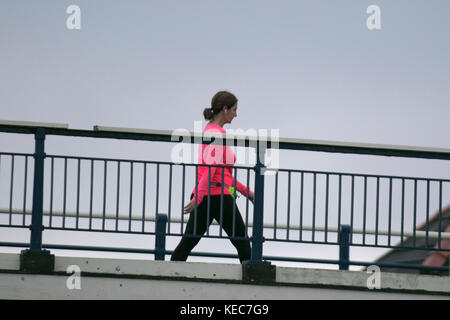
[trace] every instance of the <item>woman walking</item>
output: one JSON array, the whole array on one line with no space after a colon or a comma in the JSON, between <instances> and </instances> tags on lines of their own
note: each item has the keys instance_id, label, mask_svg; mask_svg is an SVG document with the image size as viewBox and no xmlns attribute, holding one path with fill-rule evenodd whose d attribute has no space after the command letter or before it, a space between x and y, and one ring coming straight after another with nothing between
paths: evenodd
<instances>
[{"instance_id":1,"label":"woman walking","mask_svg":"<svg viewBox=\"0 0 450 320\"><path fill-rule=\"evenodd\" d=\"M222 165L227 167L216 167L198 166L197 176L198 182L191 194L191 201L184 207L184 212L190 214L184 235L172 255L171 261L186 261L189 254L199 241L214 218L220 225L220 219L222 222L221 226L230 237L244 238L247 234L245 224L236 205L235 209L235 217L233 217L234 196L236 196L236 192L233 188L235 184L238 192L247 197L253 202L255 194L231 175L236 158L230 147L221 145L199 145L199 164L216 165ZM220 91L215 94L211 102L211 108L206 108L203 113L206 120L210 120L203 132L212 132L226 134L223 125L229 123L237 116L237 99L233 94L226 91ZM231 239L232 244L237 249L240 261L250 260L251 252L249 239L240 240ZM223 191L222 220L220 214L221 197ZM208 216L208 192L210 199L210 211ZM195 208L197 212L197 217L194 216ZM192 237L194 230L197 237ZM222 170L224 171L222 184Z\"/></svg>"}]
</instances>

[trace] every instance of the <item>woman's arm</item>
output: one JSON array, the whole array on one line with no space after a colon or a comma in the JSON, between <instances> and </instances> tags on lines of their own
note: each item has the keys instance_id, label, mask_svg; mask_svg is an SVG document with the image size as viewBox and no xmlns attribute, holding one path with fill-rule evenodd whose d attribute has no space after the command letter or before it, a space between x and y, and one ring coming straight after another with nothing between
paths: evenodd
<instances>
[{"instance_id":1,"label":"woman's arm","mask_svg":"<svg viewBox=\"0 0 450 320\"><path fill-rule=\"evenodd\" d=\"M252 193L251 189L246 187L246 186L241 183L236 179L233 176L233 182L232 186L234 186L234 184L236 184L236 188L238 192L239 192L243 195L247 197Z\"/></svg>"},{"instance_id":2,"label":"woman's arm","mask_svg":"<svg viewBox=\"0 0 450 320\"><path fill-rule=\"evenodd\" d=\"M198 184L197 191L194 187L194 196L192 200L184 207L184 213L190 213L194 212L196 206L198 206L202 201L205 195L207 195L208 191L208 177L209 173L207 172L203 174L198 182ZM209 175L212 179L213 175L218 168L216 167L210 167L211 174ZM204 191L206 188L206 192Z\"/></svg>"},{"instance_id":3,"label":"woman's arm","mask_svg":"<svg viewBox=\"0 0 450 320\"><path fill-rule=\"evenodd\" d=\"M209 183L215 175L216 171L221 168L213 166L209 167L205 167L208 168L204 172L199 178L198 182L197 189L198 190L194 189L194 199L198 206L204 198L204 196L208 194L209 187ZM205 164L212 165L220 165L222 161L221 162L223 151L223 147L219 145L213 145L209 144L211 145L207 145L203 151L203 157Z\"/></svg>"},{"instance_id":4,"label":"woman's arm","mask_svg":"<svg viewBox=\"0 0 450 320\"><path fill-rule=\"evenodd\" d=\"M209 167L210 172L209 174L208 170L201 176L199 181L198 182L198 186L196 191L194 188L194 199L198 206L202 201L204 197L204 196L208 194L209 183L207 183L211 180L215 173L218 168L219 167ZM209 180L208 178L209 175Z\"/></svg>"}]
</instances>

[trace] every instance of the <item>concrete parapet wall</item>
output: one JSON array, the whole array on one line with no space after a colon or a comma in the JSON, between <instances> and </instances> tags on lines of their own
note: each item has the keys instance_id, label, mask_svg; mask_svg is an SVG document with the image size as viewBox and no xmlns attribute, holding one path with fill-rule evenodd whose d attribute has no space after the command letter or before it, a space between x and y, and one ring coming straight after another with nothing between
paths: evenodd
<instances>
[{"instance_id":1,"label":"concrete parapet wall","mask_svg":"<svg viewBox=\"0 0 450 320\"><path fill-rule=\"evenodd\" d=\"M194 300L227 299L237 300L242 299L408 299L450 299L450 276L439 276L385 273L379 274L379 288L369 289L368 282L373 274L360 271L349 271L277 267L275 282L259 282L243 281L242 265L238 264L198 263L118 259L67 257L55 257L55 271L49 274L31 274L20 272L20 254L0 254L0 299L190 299ZM74 273L68 266L74 266L80 273Z\"/></svg>"}]
</instances>

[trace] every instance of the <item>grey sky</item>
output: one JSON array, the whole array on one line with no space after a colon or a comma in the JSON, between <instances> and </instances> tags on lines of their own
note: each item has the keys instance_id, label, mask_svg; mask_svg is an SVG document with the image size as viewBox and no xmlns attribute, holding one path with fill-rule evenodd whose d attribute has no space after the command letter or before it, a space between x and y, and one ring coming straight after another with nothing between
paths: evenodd
<instances>
[{"instance_id":1,"label":"grey sky","mask_svg":"<svg viewBox=\"0 0 450 320\"><path fill-rule=\"evenodd\" d=\"M232 127L282 128L282 136L400 144L447 146L440 136L448 134L444 120L449 117L450 49L448 37L449 24L446 14L450 8L448 1L246 1L130 1L126 2L96 1L2 1L0 14L2 75L1 79L2 118L67 123L74 127L88 128L97 123L128 127L164 129L188 126L187 120L201 120L202 107L209 105L211 97L221 87L235 92L240 100L239 114ZM382 30L370 32L366 26L366 9L372 3L381 7ZM73 3L81 7L82 30L69 31L65 25L68 15L64 10ZM415 126L434 128L417 132Z\"/></svg>"},{"instance_id":2,"label":"grey sky","mask_svg":"<svg viewBox=\"0 0 450 320\"><path fill-rule=\"evenodd\" d=\"M0 119L47 122L68 123L71 128L91 129L93 125L172 130L178 128L194 129L194 121L203 120L202 113L216 91L224 89L235 93L239 99L238 116L228 128L278 128L282 137L407 145L449 148L450 54L449 22L450 1L418 1L349 0L337 1L99 1L5 1L0 2ZM298 152L282 152L280 160L281 167L450 178L448 162L329 155ZM49 137L47 151L59 154L85 154L102 156L168 160L171 146L158 145L157 153L145 143L54 138ZM32 151L32 137L0 135L0 151ZM366 26L367 7L373 4L380 6L382 30L369 31ZM66 7L76 3L81 9L81 30L68 30Z\"/></svg>"}]
</instances>

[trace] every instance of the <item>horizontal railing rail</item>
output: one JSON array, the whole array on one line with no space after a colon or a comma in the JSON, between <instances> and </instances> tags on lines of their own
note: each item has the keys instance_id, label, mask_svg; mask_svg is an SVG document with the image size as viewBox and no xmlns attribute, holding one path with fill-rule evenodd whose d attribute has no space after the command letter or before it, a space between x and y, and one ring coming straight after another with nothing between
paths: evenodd
<instances>
[{"instance_id":1,"label":"horizontal railing rail","mask_svg":"<svg viewBox=\"0 0 450 320\"><path fill-rule=\"evenodd\" d=\"M46 136L51 135L91 138L104 138L178 143L217 144L255 148L257 156L255 166L233 166L233 176L244 175L245 185L255 191L254 207L251 215L248 198L233 200L246 208L243 217L248 234L244 237L252 242L252 263L262 263L267 256L263 255L264 242L284 242L339 245L340 260L269 256L272 260L339 264L340 269L347 269L349 265L365 265L360 262L350 260L349 246L376 248L403 249L446 253L450 249L441 245L443 240L450 240L450 232L446 229L450 216L449 201L450 179L304 170L276 168L273 176L264 177L264 154L267 149L301 150L381 156L449 160L450 150L444 149L280 138L270 139L249 135L225 135L205 135L200 132L135 129L95 126L93 130L69 129L67 125L11 122L0 121L0 133L35 134L35 153L0 152L0 187L8 191L1 196L7 205L0 209L0 228L31 228L30 252L42 252L46 245L42 243L42 230L60 230L149 234L156 237L155 250L141 251L155 254L156 259L164 259L164 255L173 252L165 249L165 236L190 236L184 234L187 217L182 211L185 204L186 184L197 184L198 167L225 169L226 165L204 165L163 161L141 160L46 154L44 150ZM193 236L216 238L243 239L234 233L225 235L219 223L212 223L214 230L198 235L195 230ZM433 267L413 264L399 266L379 261L378 265L429 269ZM195 253L191 255L233 257L237 256L221 253ZM2 242L0 245L22 246L12 242ZM446 267L436 266L436 270L444 271ZM235 205L232 214L234 219L237 210ZM66 249L78 247L65 245ZM161 198L165 198L163 210ZM220 220L224 214L221 207ZM209 201L210 194L203 201ZM271 202L271 209L265 202Z\"/></svg>"},{"instance_id":2,"label":"horizontal railing rail","mask_svg":"<svg viewBox=\"0 0 450 320\"><path fill-rule=\"evenodd\" d=\"M95 138L103 138L176 143L182 142L185 143L211 143L211 137L223 137L223 144L230 143L226 139L233 140L236 145L248 147L256 147L256 142L263 142L267 143L267 148L272 148L288 150L296 150L315 151L335 153L343 153L416 158L450 160L450 149L378 144L364 143L357 143L336 141L314 140L283 138L277 138L275 142L266 138L261 140L256 136L252 135L234 134L227 134L225 137L219 134L210 133L205 137L199 132L168 130L155 130L114 127L94 126L93 130L71 129L65 124L44 124L28 122L0 121L0 132L23 134L35 134L39 128L44 129L47 135ZM190 137L190 141L186 140Z\"/></svg>"},{"instance_id":3,"label":"horizontal railing rail","mask_svg":"<svg viewBox=\"0 0 450 320\"><path fill-rule=\"evenodd\" d=\"M353 234L361 234L374 235L376 234L385 236L389 235L399 237L413 237L414 235L418 238L426 238L427 236L431 239L450 239L450 232L442 232L430 231L428 232L419 230L415 232L404 232L398 231L380 230L368 229L364 230L359 228L355 228L351 230ZM65 213L58 211L53 211L52 215L55 217L61 217L65 216L69 218L75 218L77 217L86 219L90 218L95 219L100 219L115 220L116 218L115 213L107 213L104 217L102 213L95 213L91 215L87 212L82 212L78 213L69 211ZM310 225L303 225L301 229L305 231L310 231L338 233L339 229L335 227L330 227L326 228L321 226L314 227ZM21 209L16 209L0 208L0 214L7 215L11 214L23 217L24 213ZM294 230L300 230L300 225L293 224L288 226L287 224L277 224L275 228L285 230L289 229ZM156 223L157 219L155 216L148 216L143 220L146 222ZM274 230L275 224L271 223L264 223L263 225L264 229ZM182 224L182 219L180 218L172 218L171 223ZM119 215L118 220L128 221L131 219L122 215ZM142 218L132 215L131 220L141 222ZM25 225L0 225L0 226L23 227L28 228L28 226L24 224ZM25 213L25 217L31 218L31 210L27 210ZM43 211L43 217L50 217L50 211ZM213 220L212 225L220 226L217 221ZM250 221L247 227L253 227L253 223Z\"/></svg>"}]
</instances>

